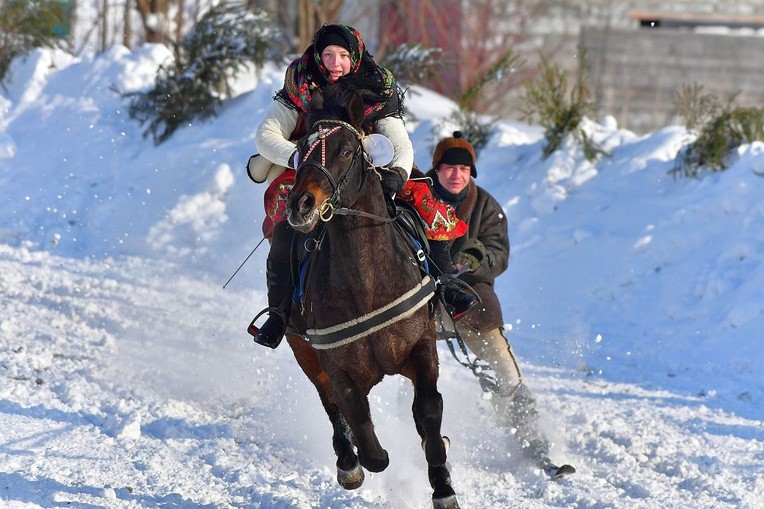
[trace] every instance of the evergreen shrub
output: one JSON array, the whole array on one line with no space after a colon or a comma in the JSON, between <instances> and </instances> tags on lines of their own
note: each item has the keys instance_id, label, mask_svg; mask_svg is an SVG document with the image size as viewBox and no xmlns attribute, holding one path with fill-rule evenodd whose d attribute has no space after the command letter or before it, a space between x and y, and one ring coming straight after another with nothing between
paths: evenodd
<instances>
[{"instance_id":1,"label":"evergreen shrub","mask_svg":"<svg viewBox=\"0 0 764 509\"><path fill-rule=\"evenodd\" d=\"M698 177L704 169L714 172L726 169L729 156L738 146L756 141L764 141L764 108L746 107L737 107L733 105L736 95L731 96L724 102L712 94L704 93L701 84L684 85L675 101L675 107L684 119L686 129L696 137L685 149L678 158L677 165L669 172L675 176Z\"/></svg>"},{"instance_id":2,"label":"evergreen shrub","mask_svg":"<svg viewBox=\"0 0 764 509\"><path fill-rule=\"evenodd\" d=\"M155 144L160 144L168 139L178 128L197 119L202 120L216 115L223 99L231 95L229 81L251 63L260 68L267 58L277 56L273 52L280 34L266 14L262 11L255 13L246 11L240 3L222 3L213 7L203 15L190 32L176 46L176 59L171 63L159 67L154 88L149 91L127 94L130 100L128 111L131 118L136 119L143 125L148 124L143 135L151 137Z\"/></svg>"},{"instance_id":3,"label":"evergreen shrub","mask_svg":"<svg viewBox=\"0 0 764 509\"><path fill-rule=\"evenodd\" d=\"M385 54L379 63L391 71L399 82L410 84L423 83L438 76L438 72L454 63L442 59L443 49L438 47L430 48L425 48L418 44L406 43Z\"/></svg>"},{"instance_id":4,"label":"evergreen shrub","mask_svg":"<svg viewBox=\"0 0 764 509\"><path fill-rule=\"evenodd\" d=\"M433 127L433 134L443 131L442 124L447 124L455 126L456 130L461 131L465 139L469 141L477 155L487 145L493 132L493 128L496 118L489 115L481 115L475 110L481 92L485 86L493 83L500 84L509 73L524 65L522 58L510 49L503 52L497 60L483 72L476 76L471 85L461 93L457 100L458 108L442 123Z\"/></svg>"},{"instance_id":5,"label":"evergreen shrub","mask_svg":"<svg viewBox=\"0 0 764 509\"><path fill-rule=\"evenodd\" d=\"M8 76L11 63L13 59L35 48L42 47L54 47L62 42L60 38L55 35L56 27L65 23L67 14L62 3L56 0L38 0L33 2L25 0L6 0L0 3L0 83Z\"/></svg>"},{"instance_id":6,"label":"evergreen shrub","mask_svg":"<svg viewBox=\"0 0 764 509\"><path fill-rule=\"evenodd\" d=\"M545 57L541 54L541 71L538 77L525 82L525 94L522 100L521 114L523 119L530 123L537 123L544 128L545 143L543 149L543 157L547 158L560 147L565 139L570 136L581 145L586 159L592 161L605 154L604 150L593 141L581 127L582 119L594 110L584 72L585 60L583 55L576 81L570 88L567 75L558 65L549 63Z\"/></svg>"}]
</instances>

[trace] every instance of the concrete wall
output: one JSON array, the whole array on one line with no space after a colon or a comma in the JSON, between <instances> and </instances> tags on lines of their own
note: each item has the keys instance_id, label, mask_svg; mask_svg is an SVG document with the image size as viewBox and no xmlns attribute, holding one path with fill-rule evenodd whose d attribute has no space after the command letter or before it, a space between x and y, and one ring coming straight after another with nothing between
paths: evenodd
<instances>
[{"instance_id":1,"label":"concrete wall","mask_svg":"<svg viewBox=\"0 0 764 509\"><path fill-rule=\"evenodd\" d=\"M764 15L764 0L586 0L515 0L507 10L522 13L538 12L530 22L516 28L520 35L512 48L526 60L525 73L512 84L503 83L496 97L487 94L490 99L487 113L519 119L524 92L522 79L537 77L540 53L568 73L568 82L574 82L580 62L579 44L586 44L589 82L595 92L600 114L613 114L621 125L639 133L683 121L674 114L673 101L683 84L702 83L705 92L717 94L722 99L728 94L741 91L737 104L764 106L764 36L764 28L758 30L736 31L735 35L715 33L699 33L686 30L640 28L640 23L630 15L636 10L689 15L746 16ZM459 61L459 39L480 35L470 31L457 29L459 23L448 18L466 16L472 2L461 0L462 7L447 9L432 19L446 29L444 37L435 37L412 26L408 32L404 21L384 22L379 32L373 32L396 44L425 40L425 46L435 45L446 49L444 58ZM458 92L459 86L445 87L449 83L459 81L459 76L450 77L449 73L459 73L464 84L472 77L467 65L458 65L445 69L436 82L427 85L452 97ZM405 2L384 2L389 8L402 9L403 5L413 8L424 5L443 9L442 3L435 0L413 0ZM376 45L367 38L373 53Z\"/></svg>"},{"instance_id":2,"label":"concrete wall","mask_svg":"<svg viewBox=\"0 0 764 509\"><path fill-rule=\"evenodd\" d=\"M740 92L734 105L764 107L764 37L721 34L697 33L683 30L591 28L584 27L581 31L580 43L585 48L589 78L599 115L612 114L621 126L637 132L644 132L670 124L682 123L672 104L682 86L697 83L703 86L703 91L724 99L729 95Z\"/></svg>"}]
</instances>

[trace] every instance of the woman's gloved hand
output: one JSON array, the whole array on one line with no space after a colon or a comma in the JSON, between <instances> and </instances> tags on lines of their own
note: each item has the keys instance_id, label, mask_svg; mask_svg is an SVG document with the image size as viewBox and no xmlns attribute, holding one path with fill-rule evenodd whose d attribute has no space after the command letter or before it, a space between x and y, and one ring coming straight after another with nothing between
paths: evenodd
<instances>
[{"instance_id":1,"label":"woman's gloved hand","mask_svg":"<svg viewBox=\"0 0 764 509\"><path fill-rule=\"evenodd\" d=\"M404 169L397 167L387 168L381 167L380 169L381 184L384 191L391 195L398 193L402 188L407 178L407 173Z\"/></svg>"}]
</instances>

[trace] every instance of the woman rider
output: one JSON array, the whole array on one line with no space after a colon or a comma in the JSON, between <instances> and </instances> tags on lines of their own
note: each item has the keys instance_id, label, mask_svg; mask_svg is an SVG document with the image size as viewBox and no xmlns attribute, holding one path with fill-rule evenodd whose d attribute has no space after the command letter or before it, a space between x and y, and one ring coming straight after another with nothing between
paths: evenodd
<instances>
[{"instance_id":1,"label":"woman rider","mask_svg":"<svg viewBox=\"0 0 764 509\"><path fill-rule=\"evenodd\" d=\"M272 242L266 265L269 316L261 328L256 327L253 321L248 330L259 344L276 349L283 337L291 304L291 281L290 252L293 229L283 218L286 196L294 181L294 158L297 140L306 133L305 118L313 92L341 79L351 81L356 89L362 90L365 107L364 131L382 134L392 142L394 153L392 161L380 172L383 189L391 196L407 185L418 191L407 194L416 197L419 202L435 199L424 191L428 187L423 183L407 182L413 166L413 148L402 118L402 96L391 72L377 64L367 51L360 33L347 25L323 25L316 33L312 45L287 68L283 88L278 91L271 106L257 130L255 140L259 154L249 160L248 175L257 183L270 182L264 197L267 216L263 226L264 234ZM447 217L453 220L445 226L439 221L436 229L427 229L432 261L443 270L435 270L434 276L450 273L449 241L465 233L467 225L457 219L452 207L439 203L443 211L437 218ZM442 295L455 319L461 318L478 300L448 278L442 278Z\"/></svg>"}]
</instances>

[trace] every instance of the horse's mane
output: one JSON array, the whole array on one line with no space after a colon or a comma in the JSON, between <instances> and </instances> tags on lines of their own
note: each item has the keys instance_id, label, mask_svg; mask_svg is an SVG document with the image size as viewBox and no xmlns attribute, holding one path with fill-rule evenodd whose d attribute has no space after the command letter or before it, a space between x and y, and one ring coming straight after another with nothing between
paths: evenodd
<instances>
[{"instance_id":1,"label":"horse's mane","mask_svg":"<svg viewBox=\"0 0 764 509\"><path fill-rule=\"evenodd\" d=\"M357 74L349 74L339 79L335 84L343 88L357 92L361 97L366 107L369 107L375 104L387 102L390 98L383 93L374 90L378 88L369 83L369 79L363 75Z\"/></svg>"}]
</instances>

